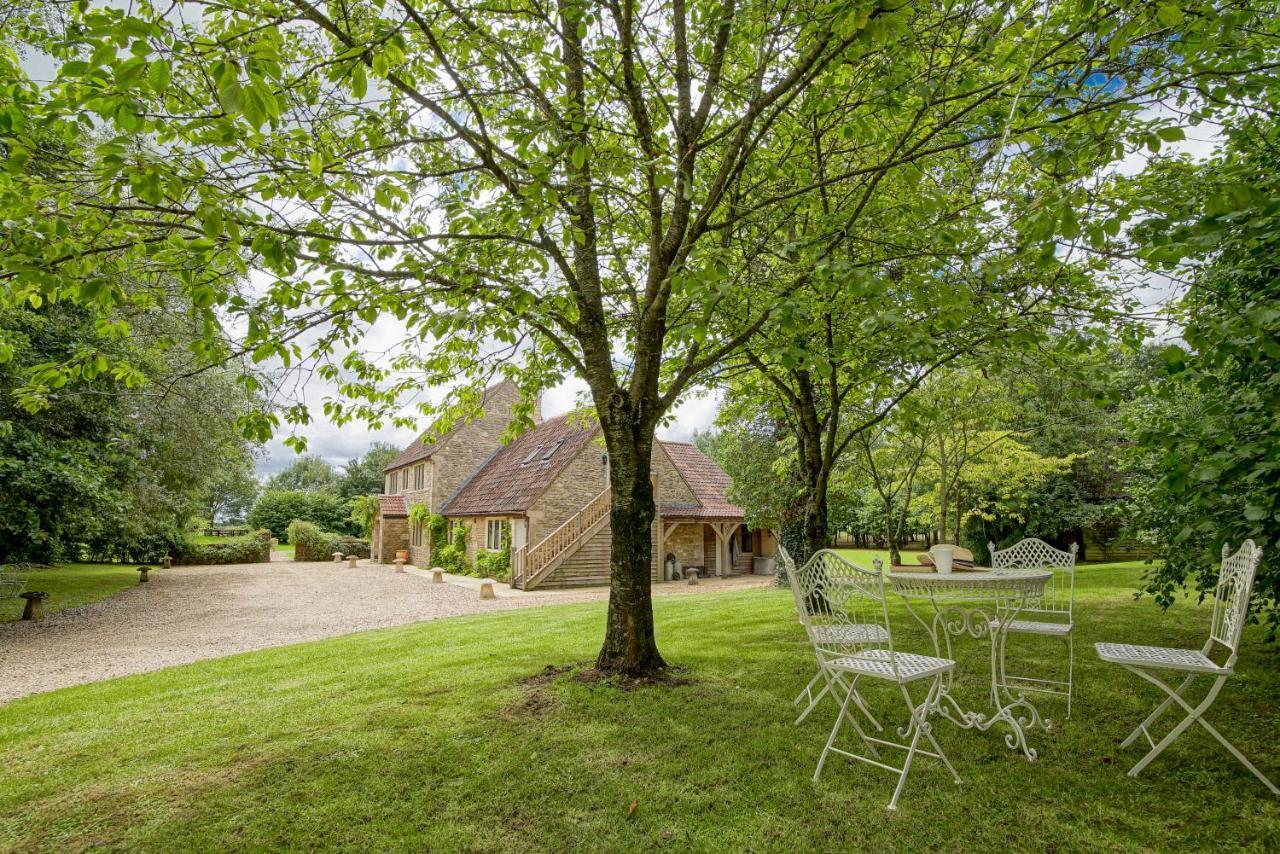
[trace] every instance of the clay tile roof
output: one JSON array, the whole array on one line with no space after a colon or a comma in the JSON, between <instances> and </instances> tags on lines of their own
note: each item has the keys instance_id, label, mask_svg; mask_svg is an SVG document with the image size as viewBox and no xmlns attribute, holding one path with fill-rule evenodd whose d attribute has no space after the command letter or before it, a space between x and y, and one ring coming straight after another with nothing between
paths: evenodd
<instances>
[{"instance_id":1,"label":"clay tile roof","mask_svg":"<svg viewBox=\"0 0 1280 854\"><path fill-rule=\"evenodd\" d=\"M543 422L496 451L469 480L465 481L443 506L441 513L448 516L493 515L524 512L599 429L594 425L583 425L565 415ZM549 458L543 459L554 446L554 451Z\"/></svg>"},{"instance_id":2,"label":"clay tile roof","mask_svg":"<svg viewBox=\"0 0 1280 854\"><path fill-rule=\"evenodd\" d=\"M665 441L660 443L678 471L691 488L700 503L696 505L686 502L663 503L661 510L664 516L695 518L740 518L745 514L742 509L728 500L726 493L731 483L730 477L716 464L691 443Z\"/></svg>"},{"instance_id":3,"label":"clay tile roof","mask_svg":"<svg viewBox=\"0 0 1280 854\"><path fill-rule=\"evenodd\" d=\"M399 495L379 495L380 512L383 517L407 517L407 507L403 496Z\"/></svg>"}]
</instances>

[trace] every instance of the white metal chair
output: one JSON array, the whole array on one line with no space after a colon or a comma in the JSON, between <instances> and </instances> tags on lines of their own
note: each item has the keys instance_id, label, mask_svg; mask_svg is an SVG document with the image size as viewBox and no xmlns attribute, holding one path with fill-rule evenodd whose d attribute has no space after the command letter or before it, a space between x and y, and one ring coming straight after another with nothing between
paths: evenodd
<instances>
[{"instance_id":1,"label":"white metal chair","mask_svg":"<svg viewBox=\"0 0 1280 854\"><path fill-rule=\"evenodd\" d=\"M1007 692L1011 687L1018 690L1060 695L1067 698L1067 719L1071 717L1074 665L1073 610L1075 567L1078 545L1073 542L1067 551L1057 549L1038 538L1026 538L1007 549L997 551L992 543L988 543L992 568L997 569L1039 569L1052 571L1053 576L1046 584L1042 597L1021 610L1015 619L1010 620L1007 628L1008 634L1030 634L1058 638L1065 642L1067 650L1067 672L1065 681L1006 674L1003 654L1000 663L1000 688Z\"/></svg>"},{"instance_id":2,"label":"white metal chair","mask_svg":"<svg viewBox=\"0 0 1280 854\"><path fill-rule=\"evenodd\" d=\"M1109 643L1095 643L1098 655L1104 661L1117 664L1157 686L1169 696L1121 743L1128 748L1142 733L1151 745L1151 750L1128 771L1129 776L1135 777L1193 723L1199 723L1276 795L1280 795L1280 789L1254 766L1248 759L1202 716L1215 700L1226 681L1233 674L1261 549L1247 539L1233 556L1227 544L1223 545L1220 575L1214 596L1214 605L1209 638L1199 651L1183 649ZM1149 729L1176 702L1188 715L1157 744L1152 738ZM1201 675L1215 680L1206 695L1194 708L1185 697L1185 691ZM1173 671L1187 674L1176 690L1151 671ZM1217 664L1210 655L1226 656L1222 664Z\"/></svg>"},{"instance_id":3,"label":"white metal chair","mask_svg":"<svg viewBox=\"0 0 1280 854\"><path fill-rule=\"evenodd\" d=\"M823 698L831 693L832 681L839 682L844 691L851 690L841 673L830 674L822 666L822 659L818 656L816 673L792 703L797 705L807 698L808 702L795 722L797 726L803 722ZM886 632L877 624L844 627L824 626L817 629L818 634L825 640L831 640L842 634L848 640L854 642L883 643L888 640ZM813 634L806 620L802 596L798 585L796 564L784 547L778 545L778 561L786 575L796 602L797 612L812 642ZM879 732L883 729L855 690L853 702ZM823 686L815 695L819 682Z\"/></svg>"},{"instance_id":4,"label":"white metal chair","mask_svg":"<svg viewBox=\"0 0 1280 854\"><path fill-rule=\"evenodd\" d=\"M873 572L855 566L833 551L821 550L795 573L797 607L832 695L844 694L840 709L812 779L818 781L828 754L835 753L896 773L899 779L887 808L895 810L916 753L940 759L958 784L961 780L932 734L929 716L936 708L943 678L955 668L954 660L898 651L894 649L879 558ZM849 704L863 702L856 688L862 678L886 680L897 685L910 716L909 724L896 730L899 737L910 742L900 743L869 735L849 712ZM866 749L866 754L854 753L834 746L844 723L849 724ZM907 751L901 768L882 761L879 746ZM923 701L913 701L908 686L920 680L929 685ZM884 640L858 639L866 626L877 626L883 633ZM924 737L934 750L924 750L919 743Z\"/></svg>"}]
</instances>

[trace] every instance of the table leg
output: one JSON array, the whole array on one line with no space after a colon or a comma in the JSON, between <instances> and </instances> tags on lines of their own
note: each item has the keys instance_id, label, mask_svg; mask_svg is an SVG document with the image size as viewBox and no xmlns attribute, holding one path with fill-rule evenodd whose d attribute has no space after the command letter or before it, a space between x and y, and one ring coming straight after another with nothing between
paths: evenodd
<instances>
[{"instance_id":1,"label":"table leg","mask_svg":"<svg viewBox=\"0 0 1280 854\"><path fill-rule=\"evenodd\" d=\"M1023 694L1015 695L1002 687L1004 652L1008 631L1008 623L1023 608L1020 600L1014 608L1002 612L998 605L991 609L978 605L932 602L936 614L931 624L925 623L906 599L908 610L926 629L932 639L936 655L951 658L951 638L966 634L976 639L986 638L990 643L990 676L989 699L994 711L990 716L974 711L967 711L951 693L952 679L945 680L933 703L933 712L962 728L986 731L999 722L1008 725L1011 731L1005 735L1006 745L1011 749L1020 751L1032 762L1038 754L1028 743L1025 732L1038 726L1049 729L1050 722L1041 718L1037 709Z\"/></svg>"}]
</instances>

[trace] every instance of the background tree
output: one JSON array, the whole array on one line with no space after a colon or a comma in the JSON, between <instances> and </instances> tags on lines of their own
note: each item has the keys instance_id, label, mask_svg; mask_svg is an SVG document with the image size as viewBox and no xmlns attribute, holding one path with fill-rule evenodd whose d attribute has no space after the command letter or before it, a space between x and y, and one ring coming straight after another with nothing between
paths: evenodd
<instances>
[{"instance_id":1,"label":"background tree","mask_svg":"<svg viewBox=\"0 0 1280 854\"><path fill-rule=\"evenodd\" d=\"M264 486L265 490L284 491L331 492L337 494L339 486L339 476L328 462L318 455L308 454L292 460L287 467L269 477Z\"/></svg>"},{"instance_id":2,"label":"background tree","mask_svg":"<svg viewBox=\"0 0 1280 854\"><path fill-rule=\"evenodd\" d=\"M205 488L201 504L204 518L211 523L221 520L234 521L243 520L255 501L261 486L255 474L255 461L252 454L247 452L237 455L230 455L214 468L211 479Z\"/></svg>"},{"instance_id":3,"label":"background tree","mask_svg":"<svg viewBox=\"0 0 1280 854\"><path fill-rule=\"evenodd\" d=\"M1189 577L1202 596L1216 584L1222 544L1253 538L1264 551L1254 594L1274 636L1280 624L1280 563L1274 556L1280 537L1280 378L1280 206L1280 129L1261 103L1228 127L1225 150L1202 165L1181 158L1160 161L1131 186L1133 208L1149 217L1133 230L1133 240L1148 263L1185 278L1186 289L1172 316L1183 332L1183 344L1168 344L1160 354L1164 370L1154 378L1149 394L1135 400L1129 412L1139 445L1135 463L1144 476L1134 484L1137 524L1156 542L1162 560L1149 575L1147 589L1166 608Z\"/></svg>"},{"instance_id":4,"label":"background tree","mask_svg":"<svg viewBox=\"0 0 1280 854\"><path fill-rule=\"evenodd\" d=\"M383 492L385 484L385 468L400 452L399 447L383 442L374 442L363 456L356 459L349 460L344 466L337 485L339 495L345 499L353 499L357 496L376 495Z\"/></svg>"}]
</instances>

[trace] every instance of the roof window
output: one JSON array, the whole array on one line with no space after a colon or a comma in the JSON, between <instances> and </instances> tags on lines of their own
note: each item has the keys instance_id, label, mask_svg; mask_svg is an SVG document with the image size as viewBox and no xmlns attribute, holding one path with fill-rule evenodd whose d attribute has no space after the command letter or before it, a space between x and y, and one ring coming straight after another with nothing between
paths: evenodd
<instances>
[{"instance_id":1,"label":"roof window","mask_svg":"<svg viewBox=\"0 0 1280 854\"><path fill-rule=\"evenodd\" d=\"M546 452L542 457L542 461L548 461L561 446L564 441L563 439L554 443Z\"/></svg>"},{"instance_id":2,"label":"roof window","mask_svg":"<svg viewBox=\"0 0 1280 854\"><path fill-rule=\"evenodd\" d=\"M527 465L533 461L539 454L542 450L543 446L538 444L523 460L521 465Z\"/></svg>"}]
</instances>

